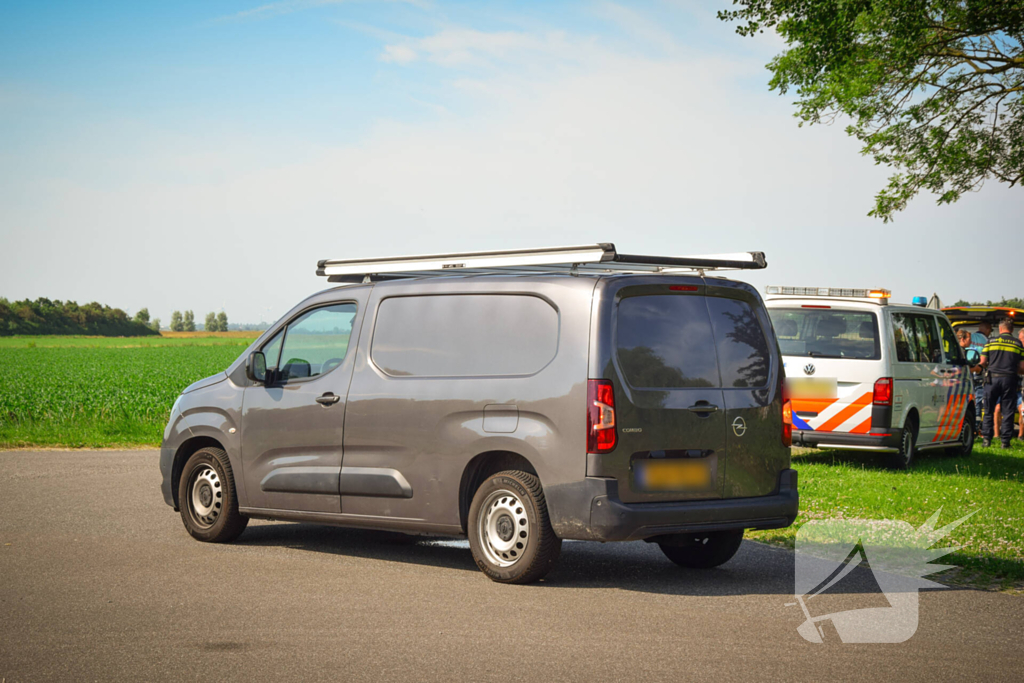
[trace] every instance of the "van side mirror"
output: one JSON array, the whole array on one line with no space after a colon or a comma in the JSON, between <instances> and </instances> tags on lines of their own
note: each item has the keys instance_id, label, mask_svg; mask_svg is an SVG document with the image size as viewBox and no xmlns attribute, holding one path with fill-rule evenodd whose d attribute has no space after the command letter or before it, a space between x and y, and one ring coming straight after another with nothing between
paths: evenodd
<instances>
[{"instance_id":1,"label":"van side mirror","mask_svg":"<svg viewBox=\"0 0 1024 683\"><path fill-rule=\"evenodd\" d=\"M981 359L980 353L975 349L966 349L966 361L968 366L975 366L979 364Z\"/></svg>"},{"instance_id":2,"label":"van side mirror","mask_svg":"<svg viewBox=\"0 0 1024 683\"><path fill-rule=\"evenodd\" d=\"M255 351L250 354L246 364L246 375L251 381L262 382L266 382L267 369L265 357L263 353L259 351Z\"/></svg>"}]
</instances>

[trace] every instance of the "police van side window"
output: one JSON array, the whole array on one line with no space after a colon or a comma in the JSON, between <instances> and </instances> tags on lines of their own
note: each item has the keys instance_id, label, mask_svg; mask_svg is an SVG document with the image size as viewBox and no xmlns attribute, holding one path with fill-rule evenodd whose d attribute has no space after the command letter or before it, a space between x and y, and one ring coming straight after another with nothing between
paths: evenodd
<instances>
[{"instance_id":1,"label":"police van side window","mask_svg":"<svg viewBox=\"0 0 1024 683\"><path fill-rule=\"evenodd\" d=\"M939 342L935 328L934 317L929 315L914 315L913 317L918 346L918 354L919 362L932 363L942 363L942 358Z\"/></svg>"},{"instance_id":2,"label":"police van side window","mask_svg":"<svg viewBox=\"0 0 1024 683\"><path fill-rule=\"evenodd\" d=\"M945 319L941 318L937 318L941 335L941 341L946 364L964 359L963 352L957 340L954 332L949 322Z\"/></svg>"},{"instance_id":3,"label":"police van side window","mask_svg":"<svg viewBox=\"0 0 1024 683\"><path fill-rule=\"evenodd\" d=\"M892 313L891 317L897 361L902 362L918 362L918 347L912 319L907 313Z\"/></svg>"}]
</instances>

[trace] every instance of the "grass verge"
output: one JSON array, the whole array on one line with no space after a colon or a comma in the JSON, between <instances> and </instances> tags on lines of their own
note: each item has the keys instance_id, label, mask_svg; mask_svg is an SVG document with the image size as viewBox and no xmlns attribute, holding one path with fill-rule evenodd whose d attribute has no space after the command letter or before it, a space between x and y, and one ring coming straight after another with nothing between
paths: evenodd
<instances>
[{"instance_id":1,"label":"grass verge","mask_svg":"<svg viewBox=\"0 0 1024 683\"><path fill-rule=\"evenodd\" d=\"M909 472L888 470L884 454L820 450L795 452L792 466L799 471L800 513L794 525L788 529L748 532L747 538L793 548L799 525L814 519L847 518L903 520L918 527L938 509L943 508L938 523L944 525L972 512L977 513L958 528L943 543L961 548L935 562L955 567L930 578L944 582L1017 592L1024 591L1024 445L1015 440L1012 449L983 448L978 444L970 458L953 457L940 452L924 453Z\"/></svg>"}]
</instances>

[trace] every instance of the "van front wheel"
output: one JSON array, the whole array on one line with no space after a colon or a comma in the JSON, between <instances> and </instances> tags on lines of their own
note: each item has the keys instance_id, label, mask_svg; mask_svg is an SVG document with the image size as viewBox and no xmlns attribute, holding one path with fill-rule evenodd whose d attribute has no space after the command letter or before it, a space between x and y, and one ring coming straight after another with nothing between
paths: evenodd
<instances>
[{"instance_id":1,"label":"van front wheel","mask_svg":"<svg viewBox=\"0 0 1024 683\"><path fill-rule=\"evenodd\" d=\"M195 452L189 459L183 469L179 482L178 497L182 520L189 534L201 542L224 543L235 540L246 528L249 519L239 513L231 466L226 453L221 448L207 447Z\"/></svg>"},{"instance_id":2,"label":"van front wheel","mask_svg":"<svg viewBox=\"0 0 1024 683\"><path fill-rule=\"evenodd\" d=\"M478 568L491 579L500 583L525 584L538 580L548 573L559 557L562 541L554 534L549 521L544 495L538 477L525 472L509 470L495 474L483 482L474 495L469 512L467 528L471 550Z\"/></svg>"},{"instance_id":3,"label":"van front wheel","mask_svg":"<svg viewBox=\"0 0 1024 683\"><path fill-rule=\"evenodd\" d=\"M743 530L708 532L701 534L681 534L659 543L659 547L669 560L682 567L688 568L703 569L716 567L730 560L738 550L743 540Z\"/></svg>"}]
</instances>

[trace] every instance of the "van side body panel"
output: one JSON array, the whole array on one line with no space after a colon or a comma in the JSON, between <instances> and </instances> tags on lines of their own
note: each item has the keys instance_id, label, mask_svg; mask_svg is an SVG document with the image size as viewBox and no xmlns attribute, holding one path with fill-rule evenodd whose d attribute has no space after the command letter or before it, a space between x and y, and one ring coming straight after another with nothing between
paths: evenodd
<instances>
[{"instance_id":1,"label":"van side body panel","mask_svg":"<svg viewBox=\"0 0 1024 683\"><path fill-rule=\"evenodd\" d=\"M347 408L342 479L350 468L384 468L399 472L411 485L412 497L388 497L343 490L341 515L411 528L426 523L461 529L459 498L463 473L474 456L493 451L517 453L533 465L544 488L556 534L568 515L558 495L558 486L585 478L587 358L594 277L562 277L536 278L496 277L452 278L415 282L393 282L377 284L367 305L367 314L359 342ZM395 374L402 371L379 367L374 359L374 343L385 349L378 356L401 361L418 353L414 329L408 337L393 332L386 342L373 338L382 304L395 297L456 297L469 296L539 297L557 313L557 351L547 364L529 375L440 377ZM436 321L441 328L475 324L455 316L450 320ZM457 313L458 308L446 304L436 310ZM423 300L425 306L436 304L437 300ZM479 365L476 360L467 358L467 365ZM466 328L467 336L477 332Z\"/></svg>"}]
</instances>

